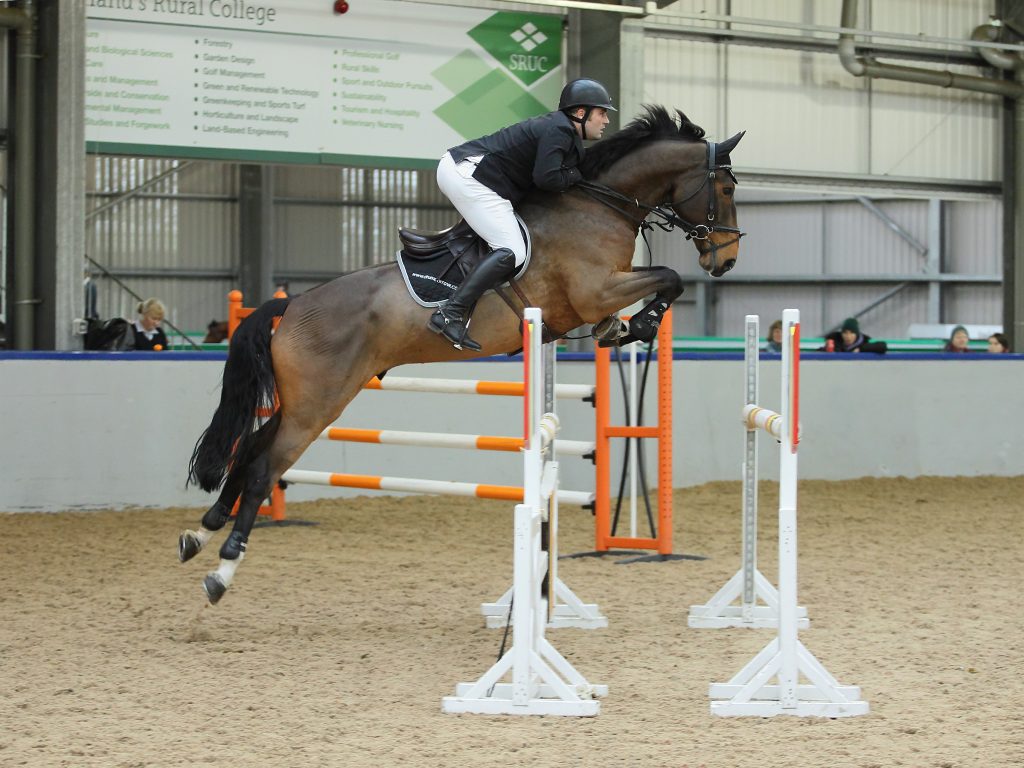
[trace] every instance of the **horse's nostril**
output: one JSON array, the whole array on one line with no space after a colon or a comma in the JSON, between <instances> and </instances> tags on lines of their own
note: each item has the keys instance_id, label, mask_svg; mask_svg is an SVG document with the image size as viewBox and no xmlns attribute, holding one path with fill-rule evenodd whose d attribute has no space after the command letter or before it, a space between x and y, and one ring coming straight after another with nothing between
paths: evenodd
<instances>
[{"instance_id":1,"label":"horse's nostril","mask_svg":"<svg viewBox=\"0 0 1024 768\"><path fill-rule=\"evenodd\" d=\"M723 273L731 270L735 266L736 260L734 259L729 259L722 265L722 269Z\"/></svg>"}]
</instances>

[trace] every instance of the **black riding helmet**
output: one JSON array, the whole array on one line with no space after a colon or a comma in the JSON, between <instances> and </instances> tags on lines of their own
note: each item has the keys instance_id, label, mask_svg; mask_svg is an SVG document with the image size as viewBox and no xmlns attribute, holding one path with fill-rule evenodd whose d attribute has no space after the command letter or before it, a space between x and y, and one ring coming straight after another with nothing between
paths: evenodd
<instances>
[{"instance_id":1,"label":"black riding helmet","mask_svg":"<svg viewBox=\"0 0 1024 768\"><path fill-rule=\"evenodd\" d=\"M617 111L611 102L611 97L604 85L597 81L592 79L583 78L572 81L565 85L560 96L558 109L563 112L574 122L580 123L583 127L583 138L586 139L585 126L586 122L590 117L593 108L598 107L613 111ZM570 110L583 107L587 110L583 117L579 118L569 114Z\"/></svg>"}]
</instances>

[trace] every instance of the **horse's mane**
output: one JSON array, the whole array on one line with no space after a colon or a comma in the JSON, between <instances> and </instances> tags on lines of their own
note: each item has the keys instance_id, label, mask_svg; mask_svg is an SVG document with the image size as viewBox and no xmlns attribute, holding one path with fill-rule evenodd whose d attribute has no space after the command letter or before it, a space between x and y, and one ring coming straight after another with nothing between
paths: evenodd
<instances>
[{"instance_id":1,"label":"horse's mane","mask_svg":"<svg viewBox=\"0 0 1024 768\"><path fill-rule=\"evenodd\" d=\"M703 139L705 133L703 129L689 120L682 111L677 110L675 119L663 106L643 105L644 113L626 126L606 139L597 142L586 150L585 157L580 169L585 178L594 179L620 159L644 145L659 140L697 141Z\"/></svg>"}]
</instances>

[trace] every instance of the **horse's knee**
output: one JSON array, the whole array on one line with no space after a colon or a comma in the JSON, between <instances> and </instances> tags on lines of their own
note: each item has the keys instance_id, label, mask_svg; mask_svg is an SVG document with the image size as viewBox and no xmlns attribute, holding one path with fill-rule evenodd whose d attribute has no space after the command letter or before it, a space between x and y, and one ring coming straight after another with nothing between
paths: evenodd
<instances>
[{"instance_id":1,"label":"horse's knee","mask_svg":"<svg viewBox=\"0 0 1024 768\"><path fill-rule=\"evenodd\" d=\"M670 302L682 294L685 288L682 276L678 272L673 269L666 267L664 274L665 286L659 291L659 295L665 298Z\"/></svg>"},{"instance_id":2,"label":"horse's knee","mask_svg":"<svg viewBox=\"0 0 1024 768\"><path fill-rule=\"evenodd\" d=\"M229 520L231 515L231 510L227 505L218 500L204 515L201 522L203 527L211 531L216 531L221 529Z\"/></svg>"},{"instance_id":3,"label":"horse's knee","mask_svg":"<svg viewBox=\"0 0 1024 768\"><path fill-rule=\"evenodd\" d=\"M240 531L235 530L227 537L220 550L220 557L225 560L237 560L244 556L247 545L247 536Z\"/></svg>"}]
</instances>

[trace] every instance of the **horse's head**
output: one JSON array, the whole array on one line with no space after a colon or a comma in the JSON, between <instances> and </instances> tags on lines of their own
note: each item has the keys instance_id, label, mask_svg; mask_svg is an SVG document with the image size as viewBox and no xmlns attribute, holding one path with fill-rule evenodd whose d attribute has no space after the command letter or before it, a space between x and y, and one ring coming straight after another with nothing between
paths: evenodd
<instances>
[{"instance_id":1,"label":"horse's head","mask_svg":"<svg viewBox=\"0 0 1024 768\"><path fill-rule=\"evenodd\" d=\"M730 153L743 136L743 131L720 143L707 141L703 161L694 173L686 173L676 179L670 192L672 201L669 205L680 220L675 224L684 228L688 239L692 239L699 252L699 265L711 276L720 277L733 268L737 259L740 239L744 234L738 229L734 196L736 180L731 167Z\"/></svg>"},{"instance_id":2,"label":"horse's head","mask_svg":"<svg viewBox=\"0 0 1024 768\"><path fill-rule=\"evenodd\" d=\"M700 266L712 276L719 277L735 266L741 234L736 224L736 211L733 198L736 182L730 163L730 154L742 137L742 132L718 144L704 140L704 130L692 122L679 110L674 117L662 106L646 106L643 114L617 133L587 149L582 169L585 179L597 181L586 191L608 206L619 211L628 220L634 220L630 203L662 229L681 228L698 249Z\"/></svg>"}]
</instances>

